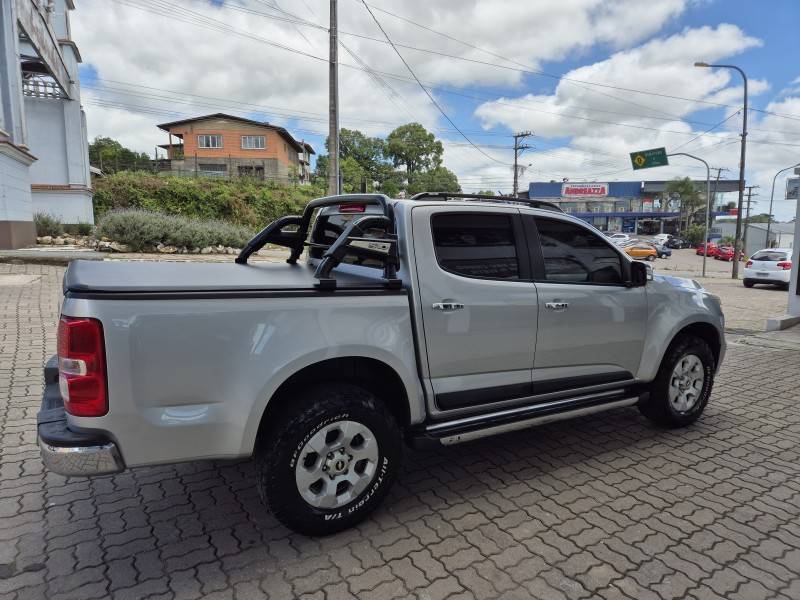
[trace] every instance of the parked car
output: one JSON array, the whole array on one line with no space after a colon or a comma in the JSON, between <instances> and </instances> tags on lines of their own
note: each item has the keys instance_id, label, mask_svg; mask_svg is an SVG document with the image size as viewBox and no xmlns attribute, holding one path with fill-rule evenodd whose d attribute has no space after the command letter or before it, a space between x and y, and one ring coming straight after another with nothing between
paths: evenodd
<instances>
[{"instance_id":1,"label":"parked car","mask_svg":"<svg viewBox=\"0 0 800 600\"><path fill-rule=\"evenodd\" d=\"M706 254L704 255L712 257L717 253L718 249L718 245L712 242L708 242L707 244L700 243L696 248L696 254L701 255Z\"/></svg>"},{"instance_id":2,"label":"parked car","mask_svg":"<svg viewBox=\"0 0 800 600\"><path fill-rule=\"evenodd\" d=\"M791 249L774 248L761 250L752 255L745 265L743 276L743 285L749 288L758 283L778 285L788 289L791 279L792 263L791 259L792 253Z\"/></svg>"},{"instance_id":3,"label":"parked car","mask_svg":"<svg viewBox=\"0 0 800 600\"><path fill-rule=\"evenodd\" d=\"M631 241L631 236L626 233L622 233L616 232L612 233L606 234L609 239L615 243L619 244Z\"/></svg>"},{"instance_id":4,"label":"parked car","mask_svg":"<svg viewBox=\"0 0 800 600\"><path fill-rule=\"evenodd\" d=\"M687 241L682 238L674 237L670 237L665 244L668 247L672 249L679 249L690 248L692 245Z\"/></svg>"},{"instance_id":5,"label":"parked car","mask_svg":"<svg viewBox=\"0 0 800 600\"><path fill-rule=\"evenodd\" d=\"M549 422L633 405L662 427L688 426L703 413L725 352L724 319L719 299L691 280L652 274L647 265L632 260L590 226L546 202L497 199L472 202L458 194L428 193L397 201L378 194L334 196L310 201L301 216L280 217L255 236L231 263L73 261L65 273L56 357L48 361L37 435L46 468L68 476L100 475L133 467L197 460L255 457L254 482L273 516L293 530L312 535L329 534L357 524L383 501L400 467L402 442L432 449ZM248 263L249 257L268 243L289 248L287 263Z\"/></svg>"},{"instance_id":6,"label":"parked car","mask_svg":"<svg viewBox=\"0 0 800 600\"><path fill-rule=\"evenodd\" d=\"M735 254L735 249L730 246L719 246L715 254L713 255L715 260L722 260L726 261L733 262Z\"/></svg>"},{"instance_id":7,"label":"parked car","mask_svg":"<svg viewBox=\"0 0 800 600\"><path fill-rule=\"evenodd\" d=\"M659 258L669 258L672 254L672 250L667 246L663 244L659 243L652 243L652 246L656 249Z\"/></svg>"},{"instance_id":8,"label":"parked car","mask_svg":"<svg viewBox=\"0 0 800 600\"><path fill-rule=\"evenodd\" d=\"M670 234L665 233L661 233L654 236L653 241L658 244L665 245L673 236Z\"/></svg>"},{"instance_id":9,"label":"parked car","mask_svg":"<svg viewBox=\"0 0 800 600\"><path fill-rule=\"evenodd\" d=\"M633 258L651 261L655 260L659 256L658 252L654 246L650 244L640 242L633 244L624 247L624 251Z\"/></svg>"}]
</instances>

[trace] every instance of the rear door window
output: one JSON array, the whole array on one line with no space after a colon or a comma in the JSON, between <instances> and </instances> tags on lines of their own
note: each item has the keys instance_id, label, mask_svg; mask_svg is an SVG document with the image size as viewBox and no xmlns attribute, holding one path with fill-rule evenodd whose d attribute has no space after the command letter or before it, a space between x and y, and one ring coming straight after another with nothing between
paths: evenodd
<instances>
[{"instance_id":1,"label":"rear door window","mask_svg":"<svg viewBox=\"0 0 800 600\"><path fill-rule=\"evenodd\" d=\"M512 214L470 213L472 214L452 213L439 214L432 217L432 228L436 257L439 265L445 270L465 277L499 279L520 279L520 268Z\"/></svg>"},{"instance_id":2,"label":"rear door window","mask_svg":"<svg viewBox=\"0 0 800 600\"><path fill-rule=\"evenodd\" d=\"M572 223L558 220L537 217L535 221L538 229L544 267L544 280L552 282L594 284L623 284L624 280L623 275L622 258L619 253L612 248L610 243L588 229Z\"/></svg>"}]
</instances>

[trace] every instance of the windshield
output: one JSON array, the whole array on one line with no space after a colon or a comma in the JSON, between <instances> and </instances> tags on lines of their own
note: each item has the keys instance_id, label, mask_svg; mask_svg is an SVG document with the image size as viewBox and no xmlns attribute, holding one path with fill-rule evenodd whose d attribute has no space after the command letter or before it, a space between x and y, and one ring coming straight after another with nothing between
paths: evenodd
<instances>
[{"instance_id":1,"label":"windshield","mask_svg":"<svg viewBox=\"0 0 800 600\"><path fill-rule=\"evenodd\" d=\"M787 260L787 253L783 252L770 251L766 250L763 250L758 252L751 257L751 260L756 261L766 261L775 262Z\"/></svg>"}]
</instances>

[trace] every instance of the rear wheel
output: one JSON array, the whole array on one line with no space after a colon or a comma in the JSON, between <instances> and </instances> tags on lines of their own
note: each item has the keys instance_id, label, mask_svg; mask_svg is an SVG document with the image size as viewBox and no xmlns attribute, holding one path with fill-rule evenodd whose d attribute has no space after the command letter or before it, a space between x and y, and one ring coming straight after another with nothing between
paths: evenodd
<instances>
[{"instance_id":1,"label":"rear wheel","mask_svg":"<svg viewBox=\"0 0 800 600\"><path fill-rule=\"evenodd\" d=\"M696 421L702 413L708 401L713 385L715 362L714 356L708 344L702 339L689 335L684 335L673 341L665 355L656 377L651 386L649 397L639 405L640 411L658 425L669 428L674 428L686 426Z\"/></svg>"},{"instance_id":2,"label":"rear wheel","mask_svg":"<svg viewBox=\"0 0 800 600\"><path fill-rule=\"evenodd\" d=\"M655 261L656 257L657 256L652 254L647 256L646 260L651 262L654 261Z\"/></svg>"},{"instance_id":3,"label":"rear wheel","mask_svg":"<svg viewBox=\"0 0 800 600\"><path fill-rule=\"evenodd\" d=\"M743 282L744 287L748 288L752 288L754 285L754 283L750 280L745 279Z\"/></svg>"},{"instance_id":4,"label":"rear wheel","mask_svg":"<svg viewBox=\"0 0 800 600\"><path fill-rule=\"evenodd\" d=\"M263 500L277 519L292 530L308 535L327 535L349 528L362 520L379 505L387 493L397 472L401 456L401 434L394 418L379 399L367 390L349 383L327 383L307 390L262 436L257 453L258 488Z\"/></svg>"}]
</instances>

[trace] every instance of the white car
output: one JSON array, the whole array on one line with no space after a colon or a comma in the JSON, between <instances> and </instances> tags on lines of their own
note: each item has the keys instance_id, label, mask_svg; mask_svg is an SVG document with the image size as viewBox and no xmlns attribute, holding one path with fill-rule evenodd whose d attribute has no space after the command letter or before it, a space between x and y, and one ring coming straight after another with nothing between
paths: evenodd
<instances>
[{"instance_id":1,"label":"white car","mask_svg":"<svg viewBox=\"0 0 800 600\"><path fill-rule=\"evenodd\" d=\"M631 239L630 235L625 233L610 233L606 236L614 243L617 244L621 244L621 243L630 241Z\"/></svg>"},{"instance_id":2,"label":"white car","mask_svg":"<svg viewBox=\"0 0 800 600\"><path fill-rule=\"evenodd\" d=\"M792 265L791 258L793 250L782 248L760 250L752 255L745 265L743 282L744 286L749 288L758 283L778 285L788 288L790 281Z\"/></svg>"},{"instance_id":3,"label":"white car","mask_svg":"<svg viewBox=\"0 0 800 600\"><path fill-rule=\"evenodd\" d=\"M668 240L673 237L671 234L662 233L657 235L653 238L653 242L657 243L661 245L665 245Z\"/></svg>"}]
</instances>

